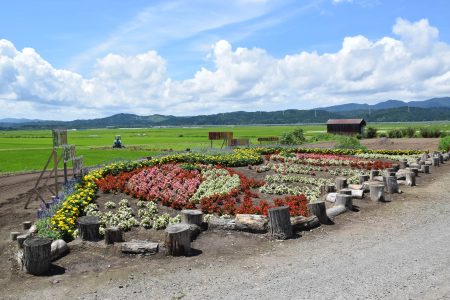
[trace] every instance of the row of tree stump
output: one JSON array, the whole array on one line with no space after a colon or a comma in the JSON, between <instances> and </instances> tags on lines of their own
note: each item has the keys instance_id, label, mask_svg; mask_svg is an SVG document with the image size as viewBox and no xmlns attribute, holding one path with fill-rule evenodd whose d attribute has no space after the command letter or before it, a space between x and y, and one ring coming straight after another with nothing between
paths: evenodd
<instances>
[{"instance_id":1,"label":"row of tree stump","mask_svg":"<svg viewBox=\"0 0 450 300\"><path fill-rule=\"evenodd\" d=\"M416 178L420 172L426 174L430 174L430 166L437 167L445 161L450 160L450 153L444 154L437 152L430 155L425 154L414 163L408 164L407 160L401 160L396 167L387 169L382 173L378 170L371 170L369 175L360 175L359 180L362 189L368 188L371 201L388 201L386 194L401 193L397 176L404 177L404 183L408 186L416 186ZM335 190L339 192L336 195L334 206L327 211L324 200L309 204L310 212L318 218L321 224L332 224L330 218L348 210L353 206L351 190L347 189L348 185L346 177L337 177L335 181L335 186L331 185L323 186L322 193L331 193ZM401 175L396 174L400 169Z\"/></svg>"}]
</instances>

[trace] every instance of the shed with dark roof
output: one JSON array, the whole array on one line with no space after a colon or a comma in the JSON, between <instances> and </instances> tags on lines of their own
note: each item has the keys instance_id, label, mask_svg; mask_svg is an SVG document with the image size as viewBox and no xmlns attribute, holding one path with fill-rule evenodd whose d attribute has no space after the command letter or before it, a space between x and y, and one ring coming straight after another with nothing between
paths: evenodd
<instances>
[{"instance_id":1,"label":"shed with dark roof","mask_svg":"<svg viewBox=\"0 0 450 300\"><path fill-rule=\"evenodd\" d=\"M327 132L331 134L350 135L354 135L359 134L364 137L364 128L366 125L366 123L364 119L331 119L327 121Z\"/></svg>"}]
</instances>

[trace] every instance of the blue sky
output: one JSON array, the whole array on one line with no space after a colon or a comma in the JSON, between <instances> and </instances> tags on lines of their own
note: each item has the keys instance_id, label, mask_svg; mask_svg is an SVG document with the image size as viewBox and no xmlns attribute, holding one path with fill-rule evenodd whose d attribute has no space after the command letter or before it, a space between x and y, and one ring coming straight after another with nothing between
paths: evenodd
<instances>
[{"instance_id":1,"label":"blue sky","mask_svg":"<svg viewBox=\"0 0 450 300\"><path fill-rule=\"evenodd\" d=\"M55 0L27 1L1 1L0 19L0 85L1 117L28 117L69 119L104 116L121 112L146 114L157 113L185 115L241 110L307 109L352 101L373 103L389 99L417 100L437 96L447 96L450 77L449 47L450 41L450 1L440 0L423 1L390 0L321 0L299 1L290 0L170 1L59 1ZM399 64L396 68L390 63L391 59Z\"/></svg>"}]
</instances>

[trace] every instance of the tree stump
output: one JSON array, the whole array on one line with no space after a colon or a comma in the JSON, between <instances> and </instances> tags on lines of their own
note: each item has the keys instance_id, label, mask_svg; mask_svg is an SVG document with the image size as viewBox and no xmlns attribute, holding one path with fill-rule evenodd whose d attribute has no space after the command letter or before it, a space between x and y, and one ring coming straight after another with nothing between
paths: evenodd
<instances>
[{"instance_id":1,"label":"tree stump","mask_svg":"<svg viewBox=\"0 0 450 300\"><path fill-rule=\"evenodd\" d=\"M335 180L336 190L338 191L342 189L347 188L348 184L347 183L347 178L343 177L337 177Z\"/></svg>"},{"instance_id":2,"label":"tree stump","mask_svg":"<svg viewBox=\"0 0 450 300\"><path fill-rule=\"evenodd\" d=\"M173 256L188 255L191 250L190 242L191 244L189 225L185 224L174 224L167 227L165 231L166 232L165 245L167 250L167 254Z\"/></svg>"},{"instance_id":3,"label":"tree stump","mask_svg":"<svg viewBox=\"0 0 450 300\"><path fill-rule=\"evenodd\" d=\"M329 193L334 192L336 191L335 186L334 184L328 184L327 187L327 192Z\"/></svg>"},{"instance_id":4,"label":"tree stump","mask_svg":"<svg viewBox=\"0 0 450 300\"><path fill-rule=\"evenodd\" d=\"M401 169L405 169L407 166L407 161L405 158L404 160L400 160L399 163L399 168Z\"/></svg>"},{"instance_id":5,"label":"tree stump","mask_svg":"<svg viewBox=\"0 0 450 300\"><path fill-rule=\"evenodd\" d=\"M333 184L328 184L326 185L322 185L321 188L321 194L333 193L335 190L335 185Z\"/></svg>"},{"instance_id":6,"label":"tree stump","mask_svg":"<svg viewBox=\"0 0 450 300\"><path fill-rule=\"evenodd\" d=\"M346 194L337 194L336 197L335 206L339 206L341 205L345 207L345 208L349 210L353 210L353 205L351 193L350 195Z\"/></svg>"},{"instance_id":7,"label":"tree stump","mask_svg":"<svg viewBox=\"0 0 450 300\"><path fill-rule=\"evenodd\" d=\"M28 233L20 235L19 236L18 234L17 239L19 249L22 249L23 248L23 244L25 240L29 238L31 235Z\"/></svg>"},{"instance_id":8,"label":"tree stump","mask_svg":"<svg viewBox=\"0 0 450 300\"><path fill-rule=\"evenodd\" d=\"M371 170L370 173L370 180L374 180L375 177L379 176L379 170Z\"/></svg>"},{"instance_id":9,"label":"tree stump","mask_svg":"<svg viewBox=\"0 0 450 300\"><path fill-rule=\"evenodd\" d=\"M23 230L27 230L32 226L32 222L30 221L26 221L22 223L23 229Z\"/></svg>"},{"instance_id":10,"label":"tree stump","mask_svg":"<svg viewBox=\"0 0 450 300\"><path fill-rule=\"evenodd\" d=\"M318 218L320 223L323 224L332 224L331 220L327 217L325 202L321 201L316 202L310 203L309 202L308 207L312 215L314 215Z\"/></svg>"},{"instance_id":11,"label":"tree stump","mask_svg":"<svg viewBox=\"0 0 450 300\"><path fill-rule=\"evenodd\" d=\"M429 168L430 170L429 165L423 165L422 164L421 169L424 174L428 174L430 173Z\"/></svg>"},{"instance_id":12,"label":"tree stump","mask_svg":"<svg viewBox=\"0 0 450 300\"><path fill-rule=\"evenodd\" d=\"M268 214L270 226L270 233L274 238L283 240L288 239L292 236L293 232L292 231L292 226L290 220L289 207L285 206L280 207L272 208L268 210Z\"/></svg>"},{"instance_id":13,"label":"tree stump","mask_svg":"<svg viewBox=\"0 0 450 300\"><path fill-rule=\"evenodd\" d=\"M105 244L112 244L123 241L123 234L122 230L118 227L109 227L105 229L105 235L104 233L105 240Z\"/></svg>"},{"instance_id":14,"label":"tree stump","mask_svg":"<svg viewBox=\"0 0 450 300\"><path fill-rule=\"evenodd\" d=\"M369 185L370 193L370 199L373 201L385 201L385 198L384 185L377 183L373 184L371 184Z\"/></svg>"},{"instance_id":15,"label":"tree stump","mask_svg":"<svg viewBox=\"0 0 450 300\"><path fill-rule=\"evenodd\" d=\"M89 241L96 241L100 240L99 227L100 226L99 222L98 217L94 216L83 216L78 219L78 224L79 234L82 240Z\"/></svg>"},{"instance_id":16,"label":"tree stump","mask_svg":"<svg viewBox=\"0 0 450 300\"><path fill-rule=\"evenodd\" d=\"M353 194L352 193L351 189L345 188L338 191L340 192L337 194L349 195Z\"/></svg>"},{"instance_id":17,"label":"tree stump","mask_svg":"<svg viewBox=\"0 0 450 300\"><path fill-rule=\"evenodd\" d=\"M188 224L194 224L200 226L202 225L203 221L203 213L199 210L190 210L186 209L181 211L181 223Z\"/></svg>"},{"instance_id":18,"label":"tree stump","mask_svg":"<svg viewBox=\"0 0 450 300\"><path fill-rule=\"evenodd\" d=\"M14 241L18 239L17 238L20 234L20 232L11 232L10 235L10 240Z\"/></svg>"},{"instance_id":19,"label":"tree stump","mask_svg":"<svg viewBox=\"0 0 450 300\"><path fill-rule=\"evenodd\" d=\"M362 199L364 196L364 190L362 189L358 190L351 190L351 194L352 198Z\"/></svg>"},{"instance_id":20,"label":"tree stump","mask_svg":"<svg viewBox=\"0 0 450 300\"><path fill-rule=\"evenodd\" d=\"M411 171L406 173L405 174L406 184L409 186L414 186L416 185L415 180L416 177L415 172Z\"/></svg>"},{"instance_id":21,"label":"tree stump","mask_svg":"<svg viewBox=\"0 0 450 300\"><path fill-rule=\"evenodd\" d=\"M363 184L365 182L369 180L370 176L368 175L359 175L359 184Z\"/></svg>"},{"instance_id":22,"label":"tree stump","mask_svg":"<svg viewBox=\"0 0 450 300\"><path fill-rule=\"evenodd\" d=\"M439 166L439 158L437 157L433 157L432 160L432 165L435 166Z\"/></svg>"},{"instance_id":23,"label":"tree stump","mask_svg":"<svg viewBox=\"0 0 450 300\"><path fill-rule=\"evenodd\" d=\"M44 273L49 270L51 259L51 245L52 241L49 238L33 237L25 240L23 244L23 262L27 273L35 275L39 275Z\"/></svg>"},{"instance_id":24,"label":"tree stump","mask_svg":"<svg viewBox=\"0 0 450 300\"><path fill-rule=\"evenodd\" d=\"M421 160L425 162L428 158L429 157L427 153L424 153L423 155L422 153Z\"/></svg>"},{"instance_id":25,"label":"tree stump","mask_svg":"<svg viewBox=\"0 0 450 300\"><path fill-rule=\"evenodd\" d=\"M399 186L397 182L397 178L394 176L387 176L385 177L386 181L385 184L386 190L389 194L398 193L400 193Z\"/></svg>"}]
</instances>

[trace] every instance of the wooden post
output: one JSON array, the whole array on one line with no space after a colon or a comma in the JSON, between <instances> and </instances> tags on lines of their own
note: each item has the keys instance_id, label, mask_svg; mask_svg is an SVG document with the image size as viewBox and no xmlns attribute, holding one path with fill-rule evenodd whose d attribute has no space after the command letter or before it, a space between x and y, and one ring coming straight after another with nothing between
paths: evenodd
<instances>
[{"instance_id":1,"label":"wooden post","mask_svg":"<svg viewBox=\"0 0 450 300\"><path fill-rule=\"evenodd\" d=\"M397 178L394 176L387 176L385 178L386 180L385 184L386 190L389 194L398 193L400 193L399 187L397 182Z\"/></svg>"},{"instance_id":2,"label":"wooden post","mask_svg":"<svg viewBox=\"0 0 450 300\"><path fill-rule=\"evenodd\" d=\"M23 261L26 271L31 274L35 275L39 275L44 273L48 271L50 266L51 258L51 239L38 237L32 237L24 241L23 246Z\"/></svg>"},{"instance_id":3,"label":"wooden post","mask_svg":"<svg viewBox=\"0 0 450 300\"><path fill-rule=\"evenodd\" d=\"M335 180L336 190L338 191L340 190L348 187L347 180L347 178L343 177L337 177Z\"/></svg>"},{"instance_id":4,"label":"wooden post","mask_svg":"<svg viewBox=\"0 0 450 300\"><path fill-rule=\"evenodd\" d=\"M365 182L369 180L369 175L359 175L359 184L363 184Z\"/></svg>"},{"instance_id":5,"label":"wooden post","mask_svg":"<svg viewBox=\"0 0 450 300\"><path fill-rule=\"evenodd\" d=\"M411 171L406 173L405 172L406 184L409 186L414 186L416 185L415 180L416 177L415 172Z\"/></svg>"},{"instance_id":6,"label":"wooden post","mask_svg":"<svg viewBox=\"0 0 450 300\"><path fill-rule=\"evenodd\" d=\"M203 221L203 213L199 210L193 210L185 209L181 211L181 223L188 224L194 224L200 226L202 225Z\"/></svg>"},{"instance_id":7,"label":"wooden post","mask_svg":"<svg viewBox=\"0 0 450 300\"><path fill-rule=\"evenodd\" d=\"M190 242L191 244L189 225L185 224L174 224L167 227L165 231L166 232L165 245L167 250L167 254L174 256L187 255L191 252Z\"/></svg>"},{"instance_id":8,"label":"wooden post","mask_svg":"<svg viewBox=\"0 0 450 300\"><path fill-rule=\"evenodd\" d=\"M323 224L332 224L332 223L328 216L327 217L325 202L323 201L319 201L317 202L310 203L309 202L308 207L312 215L314 215L318 218L320 223Z\"/></svg>"},{"instance_id":9,"label":"wooden post","mask_svg":"<svg viewBox=\"0 0 450 300\"><path fill-rule=\"evenodd\" d=\"M55 188L55 196L58 196L58 164L59 162L57 152L55 148L53 148L53 154L54 166L54 170L55 178L54 176Z\"/></svg>"},{"instance_id":10,"label":"wooden post","mask_svg":"<svg viewBox=\"0 0 450 300\"><path fill-rule=\"evenodd\" d=\"M268 214L270 226L270 233L274 238L283 240L288 239L292 236L292 226L290 220L289 207L285 206L279 206L281 207L272 208L268 210Z\"/></svg>"},{"instance_id":11,"label":"wooden post","mask_svg":"<svg viewBox=\"0 0 450 300\"><path fill-rule=\"evenodd\" d=\"M373 201L385 201L384 185L380 183L374 183L369 185L370 193L370 199Z\"/></svg>"},{"instance_id":12,"label":"wooden post","mask_svg":"<svg viewBox=\"0 0 450 300\"><path fill-rule=\"evenodd\" d=\"M121 229L117 227L107 227L109 228L105 228L105 244L113 244L117 242L123 242L123 233Z\"/></svg>"},{"instance_id":13,"label":"wooden post","mask_svg":"<svg viewBox=\"0 0 450 300\"><path fill-rule=\"evenodd\" d=\"M419 171L419 169L418 168L412 168L409 170L411 170L417 178Z\"/></svg>"},{"instance_id":14,"label":"wooden post","mask_svg":"<svg viewBox=\"0 0 450 300\"><path fill-rule=\"evenodd\" d=\"M98 217L94 216L83 216L78 219L78 223L79 233L82 240L91 241L96 241L100 240L99 227L100 226Z\"/></svg>"}]
</instances>

